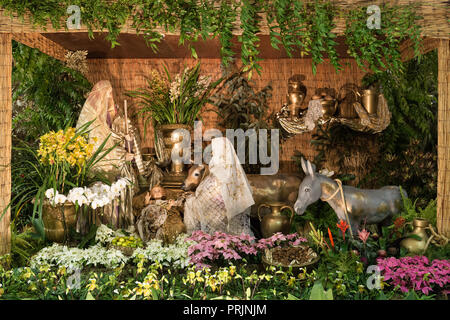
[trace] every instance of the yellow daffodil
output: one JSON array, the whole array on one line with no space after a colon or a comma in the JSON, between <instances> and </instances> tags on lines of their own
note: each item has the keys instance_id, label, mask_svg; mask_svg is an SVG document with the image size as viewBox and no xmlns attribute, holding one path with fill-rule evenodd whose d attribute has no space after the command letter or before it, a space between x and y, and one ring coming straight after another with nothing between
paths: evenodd
<instances>
[{"instance_id":1,"label":"yellow daffodil","mask_svg":"<svg viewBox=\"0 0 450 320\"><path fill-rule=\"evenodd\" d=\"M96 279L93 278L88 280L91 282L86 286L88 289L88 291L92 291L98 288L98 285L96 283Z\"/></svg>"}]
</instances>

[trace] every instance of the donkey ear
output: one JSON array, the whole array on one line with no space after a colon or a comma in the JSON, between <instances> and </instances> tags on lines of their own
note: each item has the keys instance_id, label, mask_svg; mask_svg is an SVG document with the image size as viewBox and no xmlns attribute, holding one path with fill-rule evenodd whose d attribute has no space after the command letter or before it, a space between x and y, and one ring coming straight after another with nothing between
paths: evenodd
<instances>
[{"instance_id":1,"label":"donkey ear","mask_svg":"<svg viewBox=\"0 0 450 320\"><path fill-rule=\"evenodd\" d=\"M301 166L305 174L307 175L309 174L308 171L306 164L306 163L303 157L301 159Z\"/></svg>"},{"instance_id":2,"label":"donkey ear","mask_svg":"<svg viewBox=\"0 0 450 320\"><path fill-rule=\"evenodd\" d=\"M308 171L311 176L314 176L315 172L315 167L313 164L312 165L310 161L307 161L307 167ZM314 168L312 167L314 166Z\"/></svg>"}]
</instances>

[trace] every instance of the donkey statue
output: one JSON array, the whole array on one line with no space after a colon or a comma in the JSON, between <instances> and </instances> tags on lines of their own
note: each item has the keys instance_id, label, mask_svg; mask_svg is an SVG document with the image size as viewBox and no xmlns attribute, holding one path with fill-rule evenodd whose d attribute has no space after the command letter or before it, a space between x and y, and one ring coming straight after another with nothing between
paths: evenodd
<instances>
[{"instance_id":1,"label":"donkey statue","mask_svg":"<svg viewBox=\"0 0 450 320\"><path fill-rule=\"evenodd\" d=\"M298 197L294 207L296 213L302 215L308 206L320 199L327 202L334 210L340 220L347 221L344 205L346 208L350 227L354 236L360 228L361 224L377 224L378 227L390 224L392 216L400 211L403 206L399 186L386 186L379 189L367 190L369 189L360 189L349 186L343 186L340 189L340 183L316 172L315 165L301 158L301 165L306 176L299 187ZM404 197L407 197L406 193L402 190ZM343 192L344 200L342 197Z\"/></svg>"}]
</instances>

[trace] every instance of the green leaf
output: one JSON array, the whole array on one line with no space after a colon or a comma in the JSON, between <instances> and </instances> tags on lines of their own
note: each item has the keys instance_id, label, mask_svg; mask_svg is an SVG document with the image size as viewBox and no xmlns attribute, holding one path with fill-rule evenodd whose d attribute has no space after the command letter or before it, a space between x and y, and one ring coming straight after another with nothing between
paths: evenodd
<instances>
[{"instance_id":1,"label":"green leaf","mask_svg":"<svg viewBox=\"0 0 450 320\"><path fill-rule=\"evenodd\" d=\"M86 296L85 300L94 300L96 299L92 296L91 292L88 292Z\"/></svg>"},{"instance_id":2,"label":"green leaf","mask_svg":"<svg viewBox=\"0 0 450 320\"><path fill-rule=\"evenodd\" d=\"M331 288L325 291L321 282L322 281L316 281L314 284L313 288L312 288L309 300L333 300L333 296Z\"/></svg>"}]
</instances>

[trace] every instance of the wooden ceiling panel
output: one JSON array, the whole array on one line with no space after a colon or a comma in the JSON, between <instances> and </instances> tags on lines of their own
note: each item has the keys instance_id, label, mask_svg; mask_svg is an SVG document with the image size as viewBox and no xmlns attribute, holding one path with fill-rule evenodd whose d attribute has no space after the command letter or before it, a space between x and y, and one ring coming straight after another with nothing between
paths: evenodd
<instances>
[{"instance_id":1,"label":"wooden ceiling panel","mask_svg":"<svg viewBox=\"0 0 450 320\"><path fill-rule=\"evenodd\" d=\"M166 35L162 41L158 44L158 50L155 54L146 44L142 35L121 33L117 41L121 44L112 49L109 42L105 40L105 34L99 33L94 33L94 39L89 39L88 33L44 33L42 35L60 45L66 49L71 51L82 50L88 50L88 59L111 58L136 58L140 59L163 58L187 58L191 56L190 48L186 45L179 45L179 36L173 35ZM192 44L200 58L220 58L220 42L216 39L210 39L205 41L200 40ZM271 46L269 36L265 35L261 35L259 45L260 57L266 59L289 58L284 49L277 50ZM348 57L346 48L343 37L338 37L338 45L337 50L340 57L344 58ZM233 50L239 58L240 56L240 44L236 36L233 39ZM297 58L301 58L299 52L295 52L293 56Z\"/></svg>"}]
</instances>

